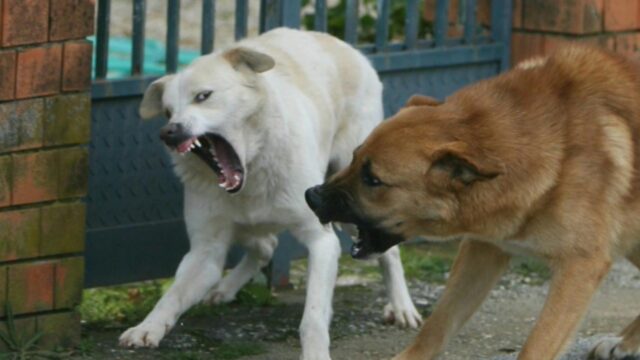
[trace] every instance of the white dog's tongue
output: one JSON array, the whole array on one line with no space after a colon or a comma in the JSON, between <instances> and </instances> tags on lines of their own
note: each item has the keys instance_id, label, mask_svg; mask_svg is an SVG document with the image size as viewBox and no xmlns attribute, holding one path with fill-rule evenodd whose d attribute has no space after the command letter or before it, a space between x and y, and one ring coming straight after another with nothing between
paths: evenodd
<instances>
[{"instance_id":1,"label":"white dog's tongue","mask_svg":"<svg viewBox=\"0 0 640 360\"><path fill-rule=\"evenodd\" d=\"M227 190L231 190L235 189L241 185L242 177L242 172L237 170L237 164L234 164L234 156L230 152L228 146L219 141L215 141L214 146L217 160L222 172L221 176L219 178L219 186Z\"/></svg>"}]
</instances>

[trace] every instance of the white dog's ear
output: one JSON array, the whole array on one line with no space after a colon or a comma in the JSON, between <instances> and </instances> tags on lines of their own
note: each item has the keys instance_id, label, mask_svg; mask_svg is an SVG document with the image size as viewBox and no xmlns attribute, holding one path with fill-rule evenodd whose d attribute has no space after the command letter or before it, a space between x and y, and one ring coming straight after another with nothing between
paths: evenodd
<instances>
[{"instance_id":1,"label":"white dog's ear","mask_svg":"<svg viewBox=\"0 0 640 360\"><path fill-rule=\"evenodd\" d=\"M243 47L238 47L227 51L223 54L224 58L228 60L234 69L238 69L240 66L244 65L253 71L257 73L265 72L271 69L275 66L275 60L269 55Z\"/></svg>"},{"instance_id":2,"label":"white dog's ear","mask_svg":"<svg viewBox=\"0 0 640 360\"><path fill-rule=\"evenodd\" d=\"M139 108L139 113L142 119L149 119L158 115L162 112L162 98L165 88L166 83L172 79L176 75L168 75L158 79L149 85L149 86L145 92Z\"/></svg>"}]
</instances>

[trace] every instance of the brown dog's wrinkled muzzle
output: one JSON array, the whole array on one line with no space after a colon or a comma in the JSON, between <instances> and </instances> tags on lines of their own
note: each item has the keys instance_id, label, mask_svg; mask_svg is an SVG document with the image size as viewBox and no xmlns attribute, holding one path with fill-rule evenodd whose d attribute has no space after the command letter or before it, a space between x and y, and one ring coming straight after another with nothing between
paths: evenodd
<instances>
[{"instance_id":1,"label":"brown dog's wrinkled muzzle","mask_svg":"<svg viewBox=\"0 0 640 360\"><path fill-rule=\"evenodd\" d=\"M381 254L387 251L388 249L404 240L402 236L391 234L380 228L375 226L373 222L360 214L349 200L347 194L341 191L330 188L327 184L323 184L308 189L305 193L306 202L322 223L337 222L350 223L356 225L358 230L358 241L353 244L351 248L351 257L358 259L365 259L376 254Z\"/></svg>"}]
</instances>

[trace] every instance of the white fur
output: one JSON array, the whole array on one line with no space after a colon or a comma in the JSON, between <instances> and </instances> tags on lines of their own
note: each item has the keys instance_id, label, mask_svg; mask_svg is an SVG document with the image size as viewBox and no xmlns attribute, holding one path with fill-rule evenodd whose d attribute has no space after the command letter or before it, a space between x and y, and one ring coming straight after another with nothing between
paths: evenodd
<instances>
[{"instance_id":1,"label":"white fur","mask_svg":"<svg viewBox=\"0 0 640 360\"><path fill-rule=\"evenodd\" d=\"M619 336L610 336L602 339L595 347L592 352L592 358L595 360L616 360L633 359L640 358L640 348L632 351L625 351L620 348L623 338Z\"/></svg>"},{"instance_id":2,"label":"white fur","mask_svg":"<svg viewBox=\"0 0 640 360\"><path fill-rule=\"evenodd\" d=\"M172 154L176 171L185 186L185 217L191 248L180 264L175 282L144 321L120 336L120 344L127 346L156 346L185 310L203 300L216 303L232 300L239 289L270 260L277 241L275 234L287 229L309 249L307 298L300 328L303 359L329 359L329 325L332 311L331 306L340 252L339 240L330 227L321 225L304 202L304 190L323 182L330 163L339 168L345 167L351 159L351 152L383 118L381 98L382 85L366 58L343 42L323 34L277 28L256 38L245 40L236 45L270 55L276 62L275 68L262 73L256 73L246 66L232 67L224 52L217 52L200 58L179 74L158 80L147 92L140 109L143 115L152 116L167 108L172 112L171 122L182 123L195 137L207 132L218 133L227 139L237 152L245 169L245 184L239 193L231 195L218 187L217 179L212 170L193 154L183 156ZM380 259L390 300L384 314L401 325L418 326L421 319L409 296L398 251L395 247ZM236 241L248 249L245 258L221 281L221 275L228 248ZM194 95L201 90L214 90L209 100L199 104L192 103Z\"/></svg>"}]
</instances>

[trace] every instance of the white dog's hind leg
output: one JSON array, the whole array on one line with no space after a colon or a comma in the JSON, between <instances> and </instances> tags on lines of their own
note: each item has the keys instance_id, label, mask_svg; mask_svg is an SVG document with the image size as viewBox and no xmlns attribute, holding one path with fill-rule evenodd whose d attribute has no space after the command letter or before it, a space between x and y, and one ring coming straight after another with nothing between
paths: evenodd
<instances>
[{"instance_id":1,"label":"white dog's hind leg","mask_svg":"<svg viewBox=\"0 0 640 360\"><path fill-rule=\"evenodd\" d=\"M331 227L323 227L319 224L300 229L292 230L293 235L308 248L307 288L304 312L300 327L300 333L302 348L301 360L325 360L330 359L329 348L330 342L329 329L332 313L332 299L337 275L338 261L341 251L339 241Z\"/></svg>"},{"instance_id":2,"label":"white dog's hind leg","mask_svg":"<svg viewBox=\"0 0 640 360\"><path fill-rule=\"evenodd\" d=\"M387 322L393 322L402 327L408 326L412 328L417 328L422 322L422 317L415 307L411 299L406 282L398 246L394 246L377 259L381 268L388 296L390 302L384 307L384 317Z\"/></svg>"},{"instance_id":3,"label":"white dog's hind leg","mask_svg":"<svg viewBox=\"0 0 640 360\"><path fill-rule=\"evenodd\" d=\"M275 248L277 244L277 237L273 235L257 238L245 242L246 253L238 265L231 270L209 293L205 298L205 302L211 304L218 304L233 301L238 291L261 269L266 266L272 257Z\"/></svg>"}]
</instances>

